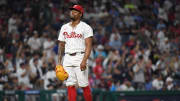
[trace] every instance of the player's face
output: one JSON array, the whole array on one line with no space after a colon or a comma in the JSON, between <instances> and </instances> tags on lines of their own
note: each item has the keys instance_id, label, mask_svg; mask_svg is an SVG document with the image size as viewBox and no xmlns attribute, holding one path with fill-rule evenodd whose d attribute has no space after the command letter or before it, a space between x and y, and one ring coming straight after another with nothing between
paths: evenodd
<instances>
[{"instance_id":1,"label":"player's face","mask_svg":"<svg viewBox=\"0 0 180 101\"><path fill-rule=\"evenodd\" d=\"M70 13L70 18L74 21L78 19L80 19L81 15L81 13L80 12L75 10L71 10Z\"/></svg>"}]
</instances>

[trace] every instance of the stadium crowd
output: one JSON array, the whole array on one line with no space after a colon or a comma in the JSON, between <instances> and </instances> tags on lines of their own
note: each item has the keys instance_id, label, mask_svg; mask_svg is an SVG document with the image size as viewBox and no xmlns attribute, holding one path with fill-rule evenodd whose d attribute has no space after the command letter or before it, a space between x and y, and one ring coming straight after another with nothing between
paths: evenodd
<instances>
[{"instance_id":1,"label":"stadium crowd","mask_svg":"<svg viewBox=\"0 0 180 101\"><path fill-rule=\"evenodd\" d=\"M86 22L92 26L94 33L93 49L89 61L90 70L89 83L92 89L100 89L114 91L153 90L180 90L180 0L88 0L79 0L81 5L86 9L82 20ZM54 69L57 63L58 40L58 32L63 24L69 22L69 7L78 0L0 0L0 90L18 90L41 89L56 89L65 88L63 83L56 79Z\"/></svg>"}]
</instances>

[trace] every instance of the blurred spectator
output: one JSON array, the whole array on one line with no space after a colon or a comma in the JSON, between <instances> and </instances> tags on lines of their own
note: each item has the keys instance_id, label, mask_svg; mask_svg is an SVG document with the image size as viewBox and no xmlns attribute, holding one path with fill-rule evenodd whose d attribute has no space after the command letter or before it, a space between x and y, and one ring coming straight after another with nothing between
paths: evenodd
<instances>
[{"instance_id":1,"label":"blurred spectator","mask_svg":"<svg viewBox=\"0 0 180 101\"><path fill-rule=\"evenodd\" d=\"M97 66L93 67L93 71L96 77L96 79L100 79L98 80L102 79L101 75L102 75L104 71L102 65L102 59L100 58L96 58L96 65Z\"/></svg>"},{"instance_id":2,"label":"blurred spectator","mask_svg":"<svg viewBox=\"0 0 180 101\"><path fill-rule=\"evenodd\" d=\"M114 61L119 61L120 60L119 56L120 58L120 54L118 50L112 49L111 52L110 50L108 55L105 59L103 63L103 67L106 69L108 64L112 63Z\"/></svg>"},{"instance_id":3,"label":"blurred spectator","mask_svg":"<svg viewBox=\"0 0 180 101\"><path fill-rule=\"evenodd\" d=\"M125 23L127 28L129 28L133 26L135 26L135 22L132 15L130 14L132 13L127 13L127 15L125 15L123 20L124 20Z\"/></svg>"},{"instance_id":4,"label":"blurred spectator","mask_svg":"<svg viewBox=\"0 0 180 101\"><path fill-rule=\"evenodd\" d=\"M4 59L3 51L4 50L0 49L0 62L3 62L5 58Z\"/></svg>"},{"instance_id":5,"label":"blurred spectator","mask_svg":"<svg viewBox=\"0 0 180 101\"><path fill-rule=\"evenodd\" d=\"M5 67L1 61L0 63L0 90L3 90L4 85L8 82L8 77L7 73L5 69Z\"/></svg>"},{"instance_id":6,"label":"blurred spectator","mask_svg":"<svg viewBox=\"0 0 180 101\"><path fill-rule=\"evenodd\" d=\"M120 85L120 91L134 91L135 90L132 85L130 81L124 81L122 85Z\"/></svg>"},{"instance_id":7,"label":"blurred spectator","mask_svg":"<svg viewBox=\"0 0 180 101\"><path fill-rule=\"evenodd\" d=\"M120 81L114 81L111 86L110 91L120 91Z\"/></svg>"},{"instance_id":8,"label":"blurred spectator","mask_svg":"<svg viewBox=\"0 0 180 101\"><path fill-rule=\"evenodd\" d=\"M163 76L159 75L157 76L156 76L154 80L152 82L152 86L154 90L163 90L164 83L162 79L162 77Z\"/></svg>"},{"instance_id":9,"label":"blurred spectator","mask_svg":"<svg viewBox=\"0 0 180 101\"><path fill-rule=\"evenodd\" d=\"M44 76L44 89L48 90L46 89L53 89L50 87L53 87L54 89L56 76L55 73L54 68L51 66L47 67L49 68L48 71Z\"/></svg>"},{"instance_id":10,"label":"blurred spectator","mask_svg":"<svg viewBox=\"0 0 180 101\"><path fill-rule=\"evenodd\" d=\"M166 82L166 86L167 90L174 90L174 88L173 79L171 77L167 77L165 84Z\"/></svg>"},{"instance_id":11,"label":"blurred spectator","mask_svg":"<svg viewBox=\"0 0 180 101\"><path fill-rule=\"evenodd\" d=\"M51 37L52 36L48 36L47 40L44 41L43 45L44 51L47 55L47 59L51 57L53 54L53 48L55 43L54 42Z\"/></svg>"},{"instance_id":12,"label":"blurred spectator","mask_svg":"<svg viewBox=\"0 0 180 101\"><path fill-rule=\"evenodd\" d=\"M34 84L41 81L38 80L41 80L43 76L41 66L38 60L39 59L33 59L33 62L30 66L31 71L30 76L30 80L32 84ZM36 86L36 85L35 84L35 86Z\"/></svg>"},{"instance_id":13,"label":"blurred spectator","mask_svg":"<svg viewBox=\"0 0 180 101\"><path fill-rule=\"evenodd\" d=\"M32 37L30 39L29 37L28 44L30 46L31 50L31 52L38 51L41 47L42 46L41 43L40 38L38 36L38 32L36 31L32 32L34 33Z\"/></svg>"},{"instance_id":14,"label":"blurred spectator","mask_svg":"<svg viewBox=\"0 0 180 101\"><path fill-rule=\"evenodd\" d=\"M18 50L17 49L16 60L16 68L20 68L20 63L21 63L25 62L27 58L23 49L23 44L21 43Z\"/></svg>"},{"instance_id":15,"label":"blurred spectator","mask_svg":"<svg viewBox=\"0 0 180 101\"><path fill-rule=\"evenodd\" d=\"M120 35L117 33L111 35L111 39L109 43L109 46L114 49L118 49L119 50L121 46L122 43L121 42Z\"/></svg>"},{"instance_id":16,"label":"blurred spectator","mask_svg":"<svg viewBox=\"0 0 180 101\"><path fill-rule=\"evenodd\" d=\"M130 49L135 46L135 41L134 37L130 37L130 39L125 43L126 47L127 45Z\"/></svg>"},{"instance_id":17,"label":"blurred spectator","mask_svg":"<svg viewBox=\"0 0 180 101\"><path fill-rule=\"evenodd\" d=\"M14 72L15 69L14 68L12 61L13 57L12 54L8 53L10 54L6 54L6 60L4 65L5 65L6 68L7 66L7 71L10 72Z\"/></svg>"},{"instance_id":18,"label":"blurred spectator","mask_svg":"<svg viewBox=\"0 0 180 101\"><path fill-rule=\"evenodd\" d=\"M159 23L157 25L157 29L161 30L162 29L166 28L166 26L163 20L161 19Z\"/></svg>"},{"instance_id":19,"label":"blurred spectator","mask_svg":"<svg viewBox=\"0 0 180 101\"><path fill-rule=\"evenodd\" d=\"M166 66L165 61L165 56L163 54L157 62L156 63L156 67L155 65L154 71L159 70L161 70L165 69L165 64ZM160 71L158 71L158 72L159 72Z\"/></svg>"},{"instance_id":20,"label":"blurred spectator","mask_svg":"<svg viewBox=\"0 0 180 101\"><path fill-rule=\"evenodd\" d=\"M133 68L134 76L134 80L132 81L134 81L136 85L136 89L144 89L145 78L144 71L145 73L145 69L144 60L142 56L140 56L138 61Z\"/></svg>"},{"instance_id":21,"label":"blurred spectator","mask_svg":"<svg viewBox=\"0 0 180 101\"><path fill-rule=\"evenodd\" d=\"M21 63L20 64L20 68L17 69L17 73L18 81L19 85L23 88L25 87L25 89L30 88L32 88L32 84L31 86L29 76L30 74L29 75L30 72L30 68L28 64L24 62L23 62Z\"/></svg>"},{"instance_id":22,"label":"blurred spectator","mask_svg":"<svg viewBox=\"0 0 180 101\"><path fill-rule=\"evenodd\" d=\"M8 33L17 32L17 28L18 30L17 25L17 15L13 14L11 18L9 18L8 23Z\"/></svg>"},{"instance_id":23,"label":"blurred spectator","mask_svg":"<svg viewBox=\"0 0 180 101\"><path fill-rule=\"evenodd\" d=\"M107 55L104 50L104 46L102 45L98 45L96 50L95 51L95 58L100 57L104 59Z\"/></svg>"}]
</instances>

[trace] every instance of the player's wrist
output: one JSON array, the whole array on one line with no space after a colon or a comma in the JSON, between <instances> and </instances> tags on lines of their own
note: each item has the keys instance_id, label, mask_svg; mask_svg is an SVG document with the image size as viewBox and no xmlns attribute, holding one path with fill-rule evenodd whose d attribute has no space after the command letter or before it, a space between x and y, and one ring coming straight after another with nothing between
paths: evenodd
<instances>
[{"instance_id":1,"label":"player's wrist","mask_svg":"<svg viewBox=\"0 0 180 101\"><path fill-rule=\"evenodd\" d=\"M58 64L62 64L62 62L60 58L58 61Z\"/></svg>"},{"instance_id":2,"label":"player's wrist","mask_svg":"<svg viewBox=\"0 0 180 101\"><path fill-rule=\"evenodd\" d=\"M83 59L82 62L87 62L87 59Z\"/></svg>"},{"instance_id":3,"label":"player's wrist","mask_svg":"<svg viewBox=\"0 0 180 101\"><path fill-rule=\"evenodd\" d=\"M59 64L58 62L58 65L62 65L61 61Z\"/></svg>"}]
</instances>

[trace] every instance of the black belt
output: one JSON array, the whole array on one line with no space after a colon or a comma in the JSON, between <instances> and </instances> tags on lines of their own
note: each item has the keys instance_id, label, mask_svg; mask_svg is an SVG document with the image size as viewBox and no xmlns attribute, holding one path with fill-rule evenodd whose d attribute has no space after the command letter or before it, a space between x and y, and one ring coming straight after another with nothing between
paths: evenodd
<instances>
[{"instance_id":1,"label":"black belt","mask_svg":"<svg viewBox=\"0 0 180 101\"><path fill-rule=\"evenodd\" d=\"M86 52L77 52L73 53L65 53L68 54L71 56L76 56L78 54L76 53L84 54Z\"/></svg>"}]
</instances>

